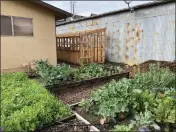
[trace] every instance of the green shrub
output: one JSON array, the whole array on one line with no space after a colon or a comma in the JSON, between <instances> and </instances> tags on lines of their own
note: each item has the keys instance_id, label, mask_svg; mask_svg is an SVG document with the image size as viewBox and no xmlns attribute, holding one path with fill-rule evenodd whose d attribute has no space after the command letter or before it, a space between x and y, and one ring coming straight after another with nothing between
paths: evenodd
<instances>
[{"instance_id":1,"label":"green shrub","mask_svg":"<svg viewBox=\"0 0 176 132\"><path fill-rule=\"evenodd\" d=\"M45 124L51 123L54 120L62 118L71 114L69 107L65 105L55 97L52 95L44 88L40 84L35 81L31 80L28 79L26 74L24 73L11 73L7 74L1 75L1 83L2 81L1 88L2 95L1 106L1 124L3 128L4 131L16 131L14 132L23 131L32 131L43 126Z\"/></svg>"}]
</instances>

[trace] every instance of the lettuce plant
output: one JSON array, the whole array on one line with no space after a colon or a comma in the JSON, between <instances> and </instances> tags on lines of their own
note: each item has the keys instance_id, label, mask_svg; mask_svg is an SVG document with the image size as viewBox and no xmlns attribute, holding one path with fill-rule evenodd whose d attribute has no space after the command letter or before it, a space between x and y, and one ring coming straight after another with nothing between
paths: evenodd
<instances>
[{"instance_id":1,"label":"lettuce plant","mask_svg":"<svg viewBox=\"0 0 176 132\"><path fill-rule=\"evenodd\" d=\"M157 106L154 110L156 121L162 123L166 124L171 123L175 123L176 119L175 117L176 113L175 109L176 107L176 93L175 89L171 89L166 91L165 92L161 97L161 95L157 95L157 101L158 105Z\"/></svg>"},{"instance_id":2,"label":"lettuce plant","mask_svg":"<svg viewBox=\"0 0 176 132\"><path fill-rule=\"evenodd\" d=\"M13 131L17 132L26 131L32 131L38 128L44 127L43 126L43 125L51 123L55 120L66 117L67 116L71 114L71 111L68 106L65 105L59 100L51 94L40 84L35 81L31 80L30 81L25 73L11 73L7 74L1 75L1 90L2 94L1 107L1 125L4 131Z\"/></svg>"}]
</instances>

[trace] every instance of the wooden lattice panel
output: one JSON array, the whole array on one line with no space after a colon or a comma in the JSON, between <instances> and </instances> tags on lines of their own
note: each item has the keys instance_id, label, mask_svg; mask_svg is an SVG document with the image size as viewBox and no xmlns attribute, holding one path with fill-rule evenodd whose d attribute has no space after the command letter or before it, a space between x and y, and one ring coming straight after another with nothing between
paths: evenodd
<instances>
[{"instance_id":1,"label":"wooden lattice panel","mask_svg":"<svg viewBox=\"0 0 176 132\"><path fill-rule=\"evenodd\" d=\"M63 61L70 62L76 64L84 65L93 62L100 63L104 63L105 57L105 52L106 34L106 28L102 28L102 29L91 30L73 33L63 34L57 35L57 55L58 59Z\"/></svg>"}]
</instances>

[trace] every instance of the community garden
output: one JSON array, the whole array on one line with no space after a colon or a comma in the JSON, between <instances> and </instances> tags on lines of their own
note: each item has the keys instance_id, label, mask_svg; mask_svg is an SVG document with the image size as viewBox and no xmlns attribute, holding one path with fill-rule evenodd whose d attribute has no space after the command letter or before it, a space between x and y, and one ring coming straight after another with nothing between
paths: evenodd
<instances>
[{"instance_id":1,"label":"community garden","mask_svg":"<svg viewBox=\"0 0 176 132\"><path fill-rule=\"evenodd\" d=\"M146 72L140 72L140 68L133 69L133 77L129 77L131 69L126 68L123 66L100 64L90 64L76 68L64 63L57 66L53 66L47 61L40 60L36 62L36 69L35 69L37 77L30 79L26 73L10 73L1 75L1 90L2 94L1 107L1 131L16 131L14 132L26 131L55 132L76 131L137 131L175 131L176 124L175 123L176 94L175 87L176 83L175 72L171 71L168 67L164 67L159 64L151 64Z\"/></svg>"}]
</instances>

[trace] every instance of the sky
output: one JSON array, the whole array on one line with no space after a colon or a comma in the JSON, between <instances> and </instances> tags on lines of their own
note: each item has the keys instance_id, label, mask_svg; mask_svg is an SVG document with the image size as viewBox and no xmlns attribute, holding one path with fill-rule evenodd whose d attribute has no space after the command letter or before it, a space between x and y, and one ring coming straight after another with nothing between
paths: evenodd
<instances>
[{"instance_id":1,"label":"sky","mask_svg":"<svg viewBox=\"0 0 176 132\"><path fill-rule=\"evenodd\" d=\"M121 1L76 1L75 6L75 14L78 15L86 16L90 16L91 13L98 14L104 13L107 12L121 9L126 8L128 8L128 6L123 0ZM62 9L66 11L71 12L70 1L43 1L54 6L58 8ZM137 0L139 1L132 1L130 4L130 6L133 6L146 3L151 2L153 1L149 1L139 0L141 1Z\"/></svg>"}]
</instances>

